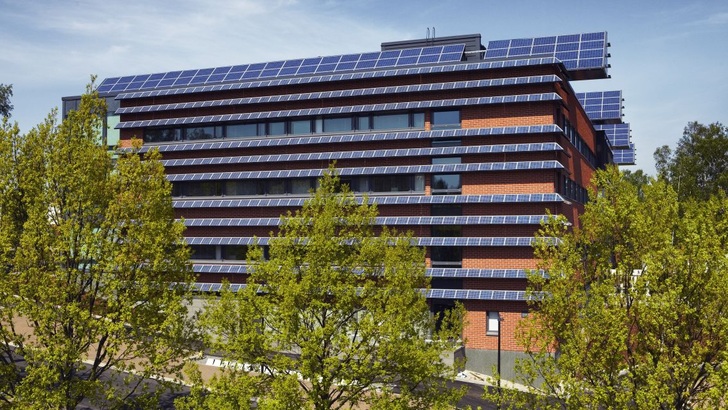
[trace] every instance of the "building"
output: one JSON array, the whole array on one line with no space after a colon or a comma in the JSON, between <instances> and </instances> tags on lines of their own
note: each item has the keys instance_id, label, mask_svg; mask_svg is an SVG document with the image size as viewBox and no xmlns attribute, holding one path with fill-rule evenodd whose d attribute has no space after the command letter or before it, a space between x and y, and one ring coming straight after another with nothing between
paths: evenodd
<instances>
[{"instance_id":1,"label":"building","mask_svg":"<svg viewBox=\"0 0 728 410\"><path fill-rule=\"evenodd\" d=\"M589 182L595 170L611 162L627 164L635 160L628 124L622 123L622 92L574 93L573 81L608 78L607 33L596 33L491 41L484 47L479 34L384 43L380 51L111 78L106 78L97 89L111 103L104 139L108 145L126 145L133 136L144 139L144 148L159 147L174 191L174 206L179 217L184 217L201 291L216 291L222 278L244 283L246 249L256 235L264 245L284 212L300 207L322 173L334 159L343 179L356 193L367 193L380 209L379 223L413 232L420 244L427 248L427 265L433 284L428 296L433 311L445 309L460 300L467 310L466 352L469 368L490 373L500 338L504 363L512 362L521 350L512 337L517 323L527 312L525 271L537 267L530 244L547 212L564 215L573 223L583 209ZM78 97L64 98L64 110L73 109Z\"/></svg>"}]
</instances>

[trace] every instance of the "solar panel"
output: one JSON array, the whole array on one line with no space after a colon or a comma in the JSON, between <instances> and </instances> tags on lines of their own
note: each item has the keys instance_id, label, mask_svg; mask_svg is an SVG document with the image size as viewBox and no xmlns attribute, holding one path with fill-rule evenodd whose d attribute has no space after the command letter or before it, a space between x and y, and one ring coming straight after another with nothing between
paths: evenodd
<instances>
[{"instance_id":1,"label":"solar panel","mask_svg":"<svg viewBox=\"0 0 728 410\"><path fill-rule=\"evenodd\" d=\"M361 175L404 174L438 173L445 172L479 172L513 170L556 169L561 169L565 168L560 162L553 160L549 161L531 161L511 162L452 164L372 167L342 168L338 169L340 176ZM167 179L172 182L195 181L222 180L255 179L313 177L321 177L326 169L305 169L303 170L239 171L235 172L216 172L173 174L168 174Z\"/></svg>"},{"instance_id":2,"label":"solar panel","mask_svg":"<svg viewBox=\"0 0 728 410\"><path fill-rule=\"evenodd\" d=\"M635 148L630 148L628 149L613 149L613 156L615 164L624 165L635 165Z\"/></svg>"},{"instance_id":3,"label":"solar panel","mask_svg":"<svg viewBox=\"0 0 728 410\"><path fill-rule=\"evenodd\" d=\"M227 106L290 101L313 100L348 97L356 94L361 95L379 95L403 93L422 92L441 89L464 89L489 87L502 85L503 81L499 79L487 79L485 80L449 82L445 83L436 83L416 85L387 87L381 87L351 90L352 89L308 93L286 94L271 96L240 98L235 98L219 100L197 101L192 103L180 103L145 105L129 107L119 107L114 114L127 114L132 113L166 111L170 110L219 106ZM531 84L561 81L558 76L551 75L512 78L510 82L514 85L519 84Z\"/></svg>"},{"instance_id":4,"label":"solar panel","mask_svg":"<svg viewBox=\"0 0 728 410\"><path fill-rule=\"evenodd\" d=\"M429 216L381 217L377 217L374 224L381 225L499 225L537 225L548 219L548 215L515 215L513 216L461 216L445 217ZM278 226L281 222L281 218L189 218L183 220L186 227L230 227L253 226Z\"/></svg>"},{"instance_id":5,"label":"solar panel","mask_svg":"<svg viewBox=\"0 0 728 410\"><path fill-rule=\"evenodd\" d=\"M293 110L258 112L204 116L171 118L120 122L115 128L121 129L176 125L208 123L214 122L218 123L235 122L273 118L280 118L302 116L369 112L414 109L480 105L498 104L502 103L502 97L474 97L448 100L434 100L396 103L394 107L389 103L321 108L314 108L299 110ZM561 100L561 96L555 92L549 93L518 95L516 101L521 102L556 101Z\"/></svg>"},{"instance_id":6,"label":"solar panel","mask_svg":"<svg viewBox=\"0 0 728 410\"><path fill-rule=\"evenodd\" d=\"M616 148L623 147L628 147L632 144L631 139L630 123L622 123L618 124L596 124L595 126L596 130L604 130L611 145Z\"/></svg>"},{"instance_id":7,"label":"solar panel","mask_svg":"<svg viewBox=\"0 0 728 410\"><path fill-rule=\"evenodd\" d=\"M221 67L132 76L107 78L98 87L99 93L116 92L122 92L146 89L154 89L161 86L159 82L150 78L162 78L176 81L162 86L172 85L177 86L191 84L211 84L220 83L227 80L254 79L261 77L274 78L281 76L291 76L325 72L343 72L355 69L368 69L376 67L396 67L417 64L424 64L452 62L458 62L462 60L465 44L447 46L447 53L442 46L413 49L408 53L408 57L416 57L416 60L399 58L401 50L365 53L355 55L319 57L243 65L232 67ZM235 72L235 76L229 77L225 74ZM347 64L338 64L345 58Z\"/></svg>"},{"instance_id":8,"label":"solar panel","mask_svg":"<svg viewBox=\"0 0 728 410\"><path fill-rule=\"evenodd\" d=\"M603 92L596 92L576 93L577 98L583 106L586 113L592 121L616 120L621 122L622 114L622 91L605 91Z\"/></svg>"},{"instance_id":9,"label":"solar panel","mask_svg":"<svg viewBox=\"0 0 728 410\"><path fill-rule=\"evenodd\" d=\"M504 246L513 247L531 247L536 238L531 237L431 237L413 238L418 246L453 246L476 247L500 247ZM186 237L185 240L188 245L231 245L235 246L244 245L252 245L256 243L259 245L268 245L271 238L267 237Z\"/></svg>"},{"instance_id":10,"label":"solar panel","mask_svg":"<svg viewBox=\"0 0 728 410\"><path fill-rule=\"evenodd\" d=\"M606 76L607 62L607 49L608 45L606 32L580 34L544 37L489 41L486 48L485 59L495 59L518 58L540 56L553 56L560 60L568 70L575 71L581 70L598 69Z\"/></svg>"}]
</instances>

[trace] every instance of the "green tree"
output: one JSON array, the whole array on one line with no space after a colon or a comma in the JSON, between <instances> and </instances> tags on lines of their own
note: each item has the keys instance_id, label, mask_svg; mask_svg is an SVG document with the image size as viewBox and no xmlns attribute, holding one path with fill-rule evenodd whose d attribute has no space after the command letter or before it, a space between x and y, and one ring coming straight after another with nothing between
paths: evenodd
<instances>
[{"instance_id":1,"label":"green tree","mask_svg":"<svg viewBox=\"0 0 728 410\"><path fill-rule=\"evenodd\" d=\"M188 250L182 238L183 225L175 220L171 203L171 187L166 178L157 152L151 151L143 161L135 151L112 158L103 146L97 146L97 131L105 112L104 101L89 92L83 96L79 108L57 125L54 112L42 124L23 136L5 120L0 131L0 347L0 400L15 407L54 408L74 408L85 398L106 408L127 406L154 407L155 392L146 392L145 378L176 373L187 350L191 329L186 306L193 274L188 264ZM17 363L20 356L27 363L24 368ZM129 402L132 393L138 402Z\"/></svg>"},{"instance_id":2,"label":"green tree","mask_svg":"<svg viewBox=\"0 0 728 410\"><path fill-rule=\"evenodd\" d=\"M241 366L226 368L220 376L209 384L210 392L206 397L198 396L188 401L187 407L226 408L248 408L252 397L258 398L258 408L283 409L339 409L367 403L374 408L399 409L451 408L463 392L448 387L446 382L454 378L455 368L444 363L440 356L456 345L461 329L458 318L463 313L456 309L435 331L436 319L430 313L422 290L430 286L425 271L423 250L414 245L411 237L399 235L385 228L377 236L373 222L377 214L376 205L359 204L331 169L321 180L320 186L299 212L284 217L278 234L270 240L270 259L264 261L262 249L257 246L248 254L250 275L245 288L236 293L227 290L208 307L202 318L212 336L209 346L224 353L224 358Z\"/></svg>"},{"instance_id":3,"label":"green tree","mask_svg":"<svg viewBox=\"0 0 728 410\"><path fill-rule=\"evenodd\" d=\"M709 125L704 125L697 122L692 122L684 129L683 136L679 141L674 153L667 145L657 149L654 154L658 175L668 180L678 194L679 199L694 198L706 199L720 191L728 193L728 127L717 122Z\"/></svg>"},{"instance_id":4,"label":"green tree","mask_svg":"<svg viewBox=\"0 0 728 410\"><path fill-rule=\"evenodd\" d=\"M724 407L728 399L726 362L728 356L728 257L725 251L728 239L727 201L724 195L705 201L678 202L676 192L664 181L651 181L639 194L637 188L615 168L597 172L595 179L596 190L581 219L581 228L570 232L558 217L541 229L540 237L559 238L559 242L540 240L535 251L548 275L531 275L529 287L535 308L520 336L532 359L520 362L519 369L524 383L534 385L539 378L541 383L527 394L514 391L505 392L504 404L545 408L601 408L676 409ZM489 398L499 400L498 395L490 393Z\"/></svg>"},{"instance_id":5,"label":"green tree","mask_svg":"<svg viewBox=\"0 0 728 410\"><path fill-rule=\"evenodd\" d=\"M0 118L5 117L10 117L13 107L11 104L10 99L13 94L12 89L12 85L0 84Z\"/></svg>"}]
</instances>

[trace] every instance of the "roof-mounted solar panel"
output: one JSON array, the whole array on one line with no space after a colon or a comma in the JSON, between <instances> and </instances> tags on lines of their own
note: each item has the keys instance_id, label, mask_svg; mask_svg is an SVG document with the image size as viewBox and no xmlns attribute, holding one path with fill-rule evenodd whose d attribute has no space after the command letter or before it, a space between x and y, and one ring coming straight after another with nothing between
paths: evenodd
<instances>
[{"instance_id":1,"label":"roof-mounted solar panel","mask_svg":"<svg viewBox=\"0 0 728 410\"><path fill-rule=\"evenodd\" d=\"M98 93L117 93L138 90L148 90L164 87L190 85L205 85L231 81L241 81L259 78L272 78L320 73L331 73L380 68L388 68L405 66L457 62L463 59L465 44L455 44L446 46L431 46L418 48L311 58L288 60L233 66L142 75L138 76L118 77L107 78L97 87ZM176 81L158 81L162 78Z\"/></svg>"},{"instance_id":2,"label":"roof-mounted solar panel","mask_svg":"<svg viewBox=\"0 0 728 410\"><path fill-rule=\"evenodd\" d=\"M574 80L586 79L607 78L607 49L608 45L606 32L599 32L595 33L589 33L557 36L490 41L487 46L484 59L498 59L521 58L525 56L538 57L555 57L561 61Z\"/></svg>"},{"instance_id":3,"label":"roof-mounted solar panel","mask_svg":"<svg viewBox=\"0 0 728 410\"><path fill-rule=\"evenodd\" d=\"M628 123L622 123L618 124L596 124L594 129L605 131L608 139L613 148L628 148L632 146L630 124Z\"/></svg>"}]
</instances>

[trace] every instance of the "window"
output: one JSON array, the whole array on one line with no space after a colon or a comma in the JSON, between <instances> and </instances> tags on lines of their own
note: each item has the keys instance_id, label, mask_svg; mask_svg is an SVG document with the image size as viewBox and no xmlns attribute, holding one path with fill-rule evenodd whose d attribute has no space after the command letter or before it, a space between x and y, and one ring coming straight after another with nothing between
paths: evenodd
<instances>
[{"instance_id":1,"label":"window","mask_svg":"<svg viewBox=\"0 0 728 410\"><path fill-rule=\"evenodd\" d=\"M267 188L266 193L272 195L280 195L286 193L286 187L285 180L281 179L275 179L266 181Z\"/></svg>"},{"instance_id":2,"label":"window","mask_svg":"<svg viewBox=\"0 0 728 410\"><path fill-rule=\"evenodd\" d=\"M286 130L286 126L285 128L286 123L282 121L280 122L274 122L268 123L268 130L267 135L275 136L278 135L284 135Z\"/></svg>"},{"instance_id":3,"label":"window","mask_svg":"<svg viewBox=\"0 0 728 410\"><path fill-rule=\"evenodd\" d=\"M433 225L431 228L431 237L462 237L461 230L461 225Z\"/></svg>"},{"instance_id":4,"label":"window","mask_svg":"<svg viewBox=\"0 0 728 410\"><path fill-rule=\"evenodd\" d=\"M185 140L195 140L206 139L221 138L223 137L222 128L221 126L209 126L205 127L191 127L185 129Z\"/></svg>"},{"instance_id":5,"label":"window","mask_svg":"<svg viewBox=\"0 0 728 410\"><path fill-rule=\"evenodd\" d=\"M413 190L413 178L410 176L373 176L369 182L369 187L372 192L394 192L409 191Z\"/></svg>"},{"instance_id":6,"label":"window","mask_svg":"<svg viewBox=\"0 0 728 410\"><path fill-rule=\"evenodd\" d=\"M295 179L291 180L291 194L308 194L310 190L314 187L313 179L307 178L300 179Z\"/></svg>"},{"instance_id":7,"label":"window","mask_svg":"<svg viewBox=\"0 0 728 410\"><path fill-rule=\"evenodd\" d=\"M461 127L460 116L459 110L454 110L450 111L438 111L432 112L431 128L434 130L437 129L456 129Z\"/></svg>"},{"instance_id":8,"label":"window","mask_svg":"<svg viewBox=\"0 0 728 410\"><path fill-rule=\"evenodd\" d=\"M179 187L175 192L180 196L220 196L222 193L222 187L220 182L216 181L200 181L198 182L184 182L178 183Z\"/></svg>"},{"instance_id":9,"label":"window","mask_svg":"<svg viewBox=\"0 0 728 410\"><path fill-rule=\"evenodd\" d=\"M458 216L462 215L462 206L459 204L436 204L431 206L431 216Z\"/></svg>"},{"instance_id":10,"label":"window","mask_svg":"<svg viewBox=\"0 0 728 410\"><path fill-rule=\"evenodd\" d=\"M461 189L461 180L459 174L440 174L432 176L432 193L460 193Z\"/></svg>"},{"instance_id":11,"label":"window","mask_svg":"<svg viewBox=\"0 0 728 410\"><path fill-rule=\"evenodd\" d=\"M255 180L234 180L230 181L225 181L225 195L255 195L262 194L259 181Z\"/></svg>"},{"instance_id":12,"label":"window","mask_svg":"<svg viewBox=\"0 0 728 410\"><path fill-rule=\"evenodd\" d=\"M190 248L192 252L191 259L216 259L216 245L191 245Z\"/></svg>"},{"instance_id":13,"label":"window","mask_svg":"<svg viewBox=\"0 0 728 410\"><path fill-rule=\"evenodd\" d=\"M499 333L500 324L501 320L500 313L496 311L488 311L487 314L486 335L498 335Z\"/></svg>"},{"instance_id":14,"label":"window","mask_svg":"<svg viewBox=\"0 0 728 410\"><path fill-rule=\"evenodd\" d=\"M323 132L329 133L336 132L341 132L352 131L353 127L352 117L340 117L338 118L324 118L323 123Z\"/></svg>"},{"instance_id":15,"label":"window","mask_svg":"<svg viewBox=\"0 0 728 410\"><path fill-rule=\"evenodd\" d=\"M143 138L145 142L158 142L181 141L181 130L178 128L158 128L156 129L145 129Z\"/></svg>"},{"instance_id":16,"label":"window","mask_svg":"<svg viewBox=\"0 0 728 410\"><path fill-rule=\"evenodd\" d=\"M430 248L430 256L432 267L462 267L462 250L460 247L452 246L434 246Z\"/></svg>"},{"instance_id":17,"label":"window","mask_svg":"<svg viewBox=\"0 0 728 410\"><path fill-rule=\"evenodd\" d=\"M311 127L311 120L297 120L290 122L290 134L310 134L312 130Z\"/></svg>"},{"instance_id":18,"label":"window","mask_svg":"<svg viewBox=\"0 0 728 410\"><path fill-rule=\"evenodd\" d=\"M412 116L412 127L415 128L423 128L424 130L425 122L425 114L422 112L418 113L413 113Z\"/></svg>"},{"instance_id":19,"label":"window","mask_svg":"<svg viewBox=\"0 0 728 410\"><path fill-rule=\"evenodd\" d=\"M391 114L373 115L372 118L371 129L375 130L396 129L404 129L409 128L409 115L405 113L403 114Z\"/></svg>"},{"instance_id":20,"label":"window","mask_svg":"<svg viewBox=\"0 0 728 410\"><path fill-rule=\"evenodd\" d=\"M253 123L249 124L230 125L226 127L226 133L227 138L245 138L254 137L258 135L257 124Z\"/></svg>"},{"instance_id":21,"label":"window","mask_svg":"<svg viewBox=\"0 0 728 410\"><path fill-rule=\"evenodd\" d=\"M436 158L432 158L432 164L460 164L461 162L461 158L459 157L434 157Z\"/></svg>"},{"instance_id":22,"label":"window","mask_svg":"<svg viewBox=\"0 0 728 410\"><path fill-rule=\"evenodd\" d=\"M457 138L449 138L447 139L433 139L431 145L434 147L459 146L461 145L461 139Z\"/></svg>"},{"instance_id":23,"label":"window","mask_svg":"<svg viewBox=\"0 0 728 410\"><path fill-rule=\"evenodd\" d=\"M226 246L221 246L222 259L229 260L246 260L247 250L248 252L248 246L244 245L228 245Z\"/></svg>"}]
</instances>

